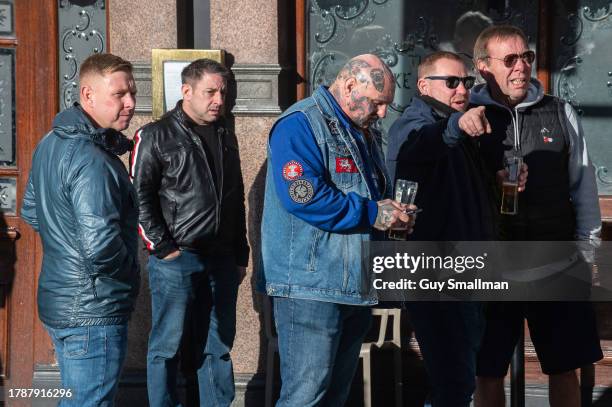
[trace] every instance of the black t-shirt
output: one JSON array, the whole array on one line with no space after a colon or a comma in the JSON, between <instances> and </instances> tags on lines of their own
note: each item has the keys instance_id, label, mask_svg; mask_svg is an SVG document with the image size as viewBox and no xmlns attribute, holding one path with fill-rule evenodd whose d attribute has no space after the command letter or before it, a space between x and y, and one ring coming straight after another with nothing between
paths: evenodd
<instances>
[{"instance_id":1,"label":"black t-shirt","mask_svg":"<svg viewBox=\"0 0 612 407\"><path fill-rule=\"evenodd\" d=\"M190 128L194 131L201 141L202 146L204 150L207 159L208 165L211 171L211 176L218 196L220 193L220 189L219 181L222 169L221 152L220 140L213 124L207 125L199 125L194 121L185 113L186 122Z\"/></svg>"},{"instance_id":2,"label":"black t-shirt","mask_svg":"<svg viewBox=\"0 0 612 407\"><path fill-rule=\"evenodd\" d=\"M212 177L217 192L219 195L219 179L221 175L221 150L220 141L213 125L196 125L192 128L199 137L205 150L206 155L209 167L211 169Z\"/></svg>"}]
</instances>

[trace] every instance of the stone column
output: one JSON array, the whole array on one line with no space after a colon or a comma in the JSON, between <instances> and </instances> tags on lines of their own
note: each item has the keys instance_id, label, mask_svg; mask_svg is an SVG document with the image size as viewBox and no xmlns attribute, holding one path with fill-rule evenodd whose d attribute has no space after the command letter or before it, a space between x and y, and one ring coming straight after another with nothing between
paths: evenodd
<instances>
[{"instance_id":1,"label":"stone column","mask_svg":"<svg viewBox=\"0 0 612 407\"><path fill-rule=\"evenodd\" d=\"M260 380L252 381L253 375L263 371L265 359L265 340L259 295L254 292L254 268L259 262L260 223L263 201L267 135L276 117L281 111L279 104L279 78L283 69L279 60L286 57L284 44L279 46L279 7L286 8L281 0L210 0L210 17L211 49L224 49L237 83L237 99L229 121L233 125L239 142L247 205L248 236L252 254L247 277L240 288L238 304L237 334L232 356L237 376L237 387L246 382L262 384ZM134 63L138 90L136 114L127 133L131 137L136 129L151 121L151 48L177 48L177 13L176 0L109 0L109 31L110 51ZM143 281L136 311L130 326L129 354L125 370L142 371L146 366L146 348L148 332L150 328L150 301L146 268L146 256L143 251L141 258Z\"/></svg>"},{"instance_id":2,"label":"stone column","mask_svg":"<svg viewBox=\"0 0 612 407\"><path fill-rule=\"evenodd\" d=\"M267 135L276 117L280 112L278 105L278 79L280 71L278 52L277 7L278 0L211 0L211 47L225 49L228 54L237 82L237 104L234 109L235 131L238 138L247 200L247 220L252 253L248 276L240 289L238 312L237 335L233 355L236 373L260 373L265 363L265 340L259 295L255 293L253 271L259 261L260 238L259 234L263 200Z\"/></svg>"}]
</instances>

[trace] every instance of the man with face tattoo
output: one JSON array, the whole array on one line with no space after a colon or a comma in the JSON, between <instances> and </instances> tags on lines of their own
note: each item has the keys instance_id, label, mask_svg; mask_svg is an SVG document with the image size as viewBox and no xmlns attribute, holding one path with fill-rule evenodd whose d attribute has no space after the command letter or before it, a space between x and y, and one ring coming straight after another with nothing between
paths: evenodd
<instances>
[{"instance_id":1,"label":"man with face tattoo","mask_svg":"<svg viewBox=\"0 0 612 407\"><path fill-rule=\"evenodd\" d=\"M380 134L371 126L376 120L385 116L388 106L393 100L395 83L390 70L376 55L360 55L348 61L329 88L321 86L309 97L295 104L283 113L272 129L269 137L266 188L262 227L262 254L263 266L258 278L258 288L272 297L279 346L282 386L277 407L314 406L344 406L357 364L361 345L370 324L370 305L378 303L369 272L361 268L362 242L373 240L376 230L383 231L404 221L410 231L415 218L404 213L408 207L385 198L392 192L380 149Z\"/></svg>"}]
</instances>

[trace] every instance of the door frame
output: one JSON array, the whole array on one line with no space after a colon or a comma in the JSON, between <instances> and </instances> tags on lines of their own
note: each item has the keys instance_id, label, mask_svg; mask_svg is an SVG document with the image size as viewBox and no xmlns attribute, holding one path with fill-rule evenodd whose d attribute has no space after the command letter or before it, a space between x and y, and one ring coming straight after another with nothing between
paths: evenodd
<instances>
[{"instance_id":1,"label":"door frame","mask_svg":"<svg viewBox=\"0 0 612 407\"><path fill-rule=\"evenodd\" d=\"M17 0L13 3L14 23L14 36L0 37L0 47L15 49L15 79L13 84L15 91L15 167L0 167L0 176L17 177L17 215L21 209L21 198L24 193L31 164L32 153L38 141L49 129L58 108L57 69L57 11L57 0ZM31 388L33 372L36 363L49 363L54 360L50 341L38 319L36 303L36 288L42 256L42 246L36 233L17 216L4 215L6 224L0 232L4 238L0 244L14 244L16 256L2 311L7 313L7 323L3 333L7 352L2 364L5 370L1 378L4 388ZM10 405L29 404L30 400L7 400Z\"/></svg>"}]
</instances>

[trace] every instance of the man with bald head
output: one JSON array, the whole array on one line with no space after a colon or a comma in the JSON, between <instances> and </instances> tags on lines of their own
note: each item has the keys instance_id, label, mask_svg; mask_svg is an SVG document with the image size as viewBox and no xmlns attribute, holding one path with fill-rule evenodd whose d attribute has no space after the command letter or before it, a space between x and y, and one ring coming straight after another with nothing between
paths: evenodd
<instances>
[{"instance_id":1,"label":"man with bald head","mask_svg":"<svg viewBox=\"0 0 612 407\"><path fill-rule=\"evenodd\" d=\"M120 132L127 128L134 113L136 89L130 62L111 54L94 54L85 60L80 68L80 102L58 114L54 120L52 130L40 141L34 153L30 175L22 206L21 217L40 234L44 251L37 296L39 315L53 342L64 389L70 390L71 397L60 400L60 406L112 406L127 349L127 327L139 286L137 255L137 219L136 196L124 165L118 156L128 152L132 143Z\"/></svg>"},{"instance_id":2,"label":"man with bald head","mask_svg":"<svg viewBox=\"0 0 612 407\"><path fill-rule=\"evenodd\" d=\"M405 213L407 207L385 198L391 193L390 179L387 175L380 148L380 135L372 126L377 119L385 117L388 105L393 101L395 83L389 69L376 55L360 55L348 61L329 88L322 86L316 89L312 96L297 103L284 112L272 128L269 139L266 187L262 227L262 254L263 266L258 279L258 288L272 297L281 365L282 388L277 407L342 406L346 399L358 361L360 347L370 325L370 305L377 304L377 299L368 270L361 270L362 243L372 240L376 230L383 231L402 222L412 227L414 219Z\"/></svg>"},{"instance_id":3,"label":"man with bald head","mask_svg":"<svg viewBox=\"0 0 612 407\"><path fill-rule=\"evenodd\" d=\"M474 137L491 132L482 107L467 110L470 90L476 79L470 76L461 57L453 52L439 51L426 56L419 65L417 86L419 93L389 130L387 164L393 178L418 181L419 189L415 203L424 210L410 240L431 241L481 241L495 239L495 209L492 193L493 184L483 170ZM433 405L437 407L468 407L476 385L476 357L483 330L483 317L480 304L473 302L412 302L406 304L423 357L431 386Z\"/></svg>"}]
</instances>

